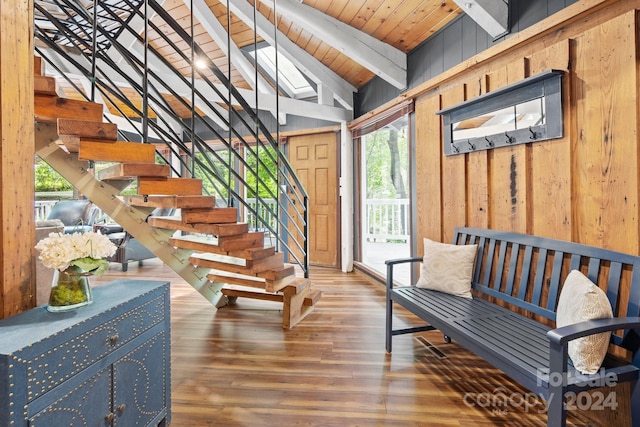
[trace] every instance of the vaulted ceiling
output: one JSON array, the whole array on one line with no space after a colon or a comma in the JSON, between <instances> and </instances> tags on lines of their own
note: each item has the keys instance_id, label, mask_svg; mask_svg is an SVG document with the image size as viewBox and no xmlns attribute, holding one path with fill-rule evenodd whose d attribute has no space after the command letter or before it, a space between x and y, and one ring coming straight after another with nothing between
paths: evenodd
<instances>
[{"instance_id":1,"label":"vaulted ceiling","mask_svg":"<svg viewBox=\"0 0 640 427\"><path fill-rule=\"evenodd\" d=\"M407 86L407 54L465 11L480 23L483 18L476 18L470 13L477 11L492 15L492 6L505 6L506 0L260 0L255 4L250 0L157 0L182 28L191 34L206 56L221 70L228 70L231 81L246 99L252 100L257 94L266 99L264 105L272 106L278 93L280 121L285 122L287 113L339 122L351 119L353 114L353 93L377 75L400 90ZM161 17L154 15L150 20L158 26L148 32L148 43L172 65L186 76L192 72L190 60L176 53L176 47L185 51L190 48ZM308 84L306 88L298 91L282 82L287 76L279 72L277 91L274 76L252 56L254 51L268 45L276 47L282 66L286 59L299 70ZM129 25L139 25L142 32L142 23L132 20ZM214 74L207 75L214 83L218 82ZM167 42L167 37L173 41L174 46ZM189 116L185 109L180 115ZM264 107L274 113L273 107Z\"/></svg>"}]
</instances>

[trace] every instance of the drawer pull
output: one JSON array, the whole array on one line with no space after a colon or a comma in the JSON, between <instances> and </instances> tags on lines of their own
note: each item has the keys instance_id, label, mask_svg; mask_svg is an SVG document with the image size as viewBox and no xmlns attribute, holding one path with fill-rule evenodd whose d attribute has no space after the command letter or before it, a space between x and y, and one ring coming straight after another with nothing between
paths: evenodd
<instances>
[{"instance_id":1,"label":"drawer pull","mask_svg":"<svg viewBox=\"0 0 640 427\"><path fill-rule=\"evenodd\" d=\"M110 423L115 419L115 414L112 412L110 412L105 418L106 421Z\"/></svg>"},{"instance_id":2,"label":"drawer pull","mask_svg":"<svg viewBox=\"0 0 640 427\"><path fill-rule=\"evenodd\" d=\"M126 407L126 405L124 404L120 404L117 409L119 411L117 412L123 413Z\"/></svg>"},{"instance_id":3,"label":"drawer pull","mask_svg":"<svg viewBox=\"0 0 640 427\"><path fill-rule=\"evenodd\" d=\"M118 342L119 338L119 337L117 334L112 336L111 335L110 340L111 344L116 344Z\"/></svg>"}]
</instances>

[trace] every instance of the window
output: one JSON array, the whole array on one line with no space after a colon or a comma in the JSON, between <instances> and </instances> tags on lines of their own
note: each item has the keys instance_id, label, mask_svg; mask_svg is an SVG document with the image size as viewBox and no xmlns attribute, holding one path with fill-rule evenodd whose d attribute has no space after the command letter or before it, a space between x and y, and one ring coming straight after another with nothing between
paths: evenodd
<instances>
[{"instance_id":1,"label":"window","mask_svg":"<svg viewBox=\"0 0 640 427\"><path fill-rule=\"evenodd\" d=\"M287 59L283 54L277 52L277 68L276 65L276 49L268 44L264 43L257 48L257 59L258 65L271 79L275 84L276 78L276 69L278 72L278 82L282 90L286 92L291 97L297 99L312 97L316 95L315 91L311 86L305 77L292 62ZM255 51L251 50L248 54L255 60Z\"/></svg>"}]
</instances>

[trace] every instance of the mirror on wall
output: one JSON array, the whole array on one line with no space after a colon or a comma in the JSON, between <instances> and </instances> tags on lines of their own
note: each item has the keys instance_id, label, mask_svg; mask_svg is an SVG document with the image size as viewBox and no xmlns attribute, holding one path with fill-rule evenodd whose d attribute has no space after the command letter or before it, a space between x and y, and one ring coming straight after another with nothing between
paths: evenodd
<instances>
[{"instance_id":1,"label":"mirror on wall","mask_svg":"<svg viewBox=\"0 0 640 427\"><path fill-rule=\"evenodd\" d=\"M444 139L444 155L459 154L511 145L547 140L563 136L561 84L562 71L551 70L481 96L438 112L443 117Z\"/></svg>"}]
</instances>

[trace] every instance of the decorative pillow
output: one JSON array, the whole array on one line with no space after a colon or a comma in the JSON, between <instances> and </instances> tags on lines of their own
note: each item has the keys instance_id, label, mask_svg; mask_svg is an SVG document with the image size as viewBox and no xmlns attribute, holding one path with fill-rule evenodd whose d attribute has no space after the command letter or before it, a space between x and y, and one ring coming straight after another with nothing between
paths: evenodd
<instances>
[{"instance_id":1,"label":"decorative pillow","mask_svg":"<svg viewBox=\"0 0 640 427\"><path fill-rule=\"evenodd\" d=\"M565 280L558 302L556 317L557 328L589 320L612 318L613 316L611 305L605 293L578 270L572 270ZM576 339L569 342L568 353L576 369L584 374L593 374L598 371L607 353L611 332L602 333Z\"/></svg>"},{"instance_id":2,"label":"decorative pillow","mask_svg":"<svg viewBox=\"0 0 640 427\"><path fill-rule=\"evenodd\" d=\"M477 245L457 245L440 243L424 238L424 257L420 277L415 286L430 289L470 299L472 298L470 290L474 263L477 250Z\"/></svg>"}]
</instances>

